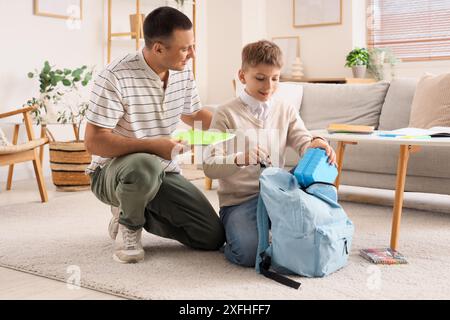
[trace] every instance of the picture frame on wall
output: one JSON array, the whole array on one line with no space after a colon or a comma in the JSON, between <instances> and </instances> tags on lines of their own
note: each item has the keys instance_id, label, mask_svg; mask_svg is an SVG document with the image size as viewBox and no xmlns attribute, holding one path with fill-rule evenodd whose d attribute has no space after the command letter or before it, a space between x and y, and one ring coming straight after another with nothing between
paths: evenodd
<instances>
[{"instance_id":1,"label":"picture frame on wall","mask_svg":"<svg viewBox=\"0 0 450 320\"><path fill-rule=\"evenodd\" d=\"M283 54L284 62L283 66L281 70L281 77L283 78L291 76L292 72L292 67L297 57L300 57L300 36L281 36L279 37L272 37L272 41L279 46Z\"/></svg>"},{"instance_id":2,"label":"picture frame on wall","mask_svg":"<svg viewBox=\"0 0 450 320\"><path fill-rule=\"evenodd\" d=\"M63 19L73 19L82 20L82 0L34 0L34 15L49 17Z\"/></svg>"},{"instance_id":3,"label":"picture frame on wall","mask_svg":"<svg viewBox=\"0 0 450 320\"><path fill-rule=\"evenodd\" d=\"M299 28L308 27L335 25L342 24L342 0L293 0L293 26Z\"/></svg>"}]
</instances>

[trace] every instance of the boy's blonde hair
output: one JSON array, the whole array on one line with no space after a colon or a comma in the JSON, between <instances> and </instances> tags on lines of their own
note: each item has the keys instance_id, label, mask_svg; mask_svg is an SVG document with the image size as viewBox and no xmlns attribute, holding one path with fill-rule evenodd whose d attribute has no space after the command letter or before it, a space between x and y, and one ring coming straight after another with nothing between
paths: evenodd
<instances>
[{"instance_id":1,"label":"boy's blonde hair","mask_svg":"<svg viewBox=\"0 0 450 320\"><path fill-rule=\"evenodd\" d=\"M283 62L281 49L274 43L270 41L266 40L261 40L256 42L247 44L242 51L242 65L241 67L243 71L248 67L254 67L259 64L265 64L277 67L281 69Z\"/></svg>"}]
</instances>

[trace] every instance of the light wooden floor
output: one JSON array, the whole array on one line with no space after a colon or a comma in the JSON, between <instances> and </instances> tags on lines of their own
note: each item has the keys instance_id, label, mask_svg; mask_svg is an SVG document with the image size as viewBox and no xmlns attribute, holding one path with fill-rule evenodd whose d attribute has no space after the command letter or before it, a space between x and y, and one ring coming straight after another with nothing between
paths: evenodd
<instances>
[{"instance_id":1,"label":"light wooden floor","mask_svg":"<svg viewBox=\"0 0 450 320\"><path fill-rule=\"evenodd\" d=\"M36 300L34 299L43 300L55 299L62 300L117 300L122 298L92 290L82 288L76 289L69 289L66 283L41 277L18 271L2 267L0 267L0 300Z\"/></svg>"}]
</instances>

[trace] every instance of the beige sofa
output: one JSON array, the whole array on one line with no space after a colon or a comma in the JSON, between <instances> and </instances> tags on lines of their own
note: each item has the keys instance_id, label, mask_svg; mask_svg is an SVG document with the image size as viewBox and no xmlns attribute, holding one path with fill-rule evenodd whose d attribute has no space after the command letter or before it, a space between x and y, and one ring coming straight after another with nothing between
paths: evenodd
<instances>
[{"instance_id":1,"label":"beige sofa","mask_svg":"<svg viewBox=\"0 0 450 320\"><path fill-rule=\"evenodd\" d=\"M373 125L380 130L389 130L408 127L411 105L418 79L404 78L387 82L363 85L335 84L303 84L303 97L300 109L300 114L307 128L311 130L324 128L330 123L343 123L367 125ZM345 154L341 184L347 185L391 189L395 189L395 180L399 147L373 144L361 144L354 146L347 146ZM408 167L405 191L450 194L450 148L428 147L423 147L420 152L411 154ZM299 159L291 150L287 156L287 165L294 166Z\"/></svg>"}]
</instances>

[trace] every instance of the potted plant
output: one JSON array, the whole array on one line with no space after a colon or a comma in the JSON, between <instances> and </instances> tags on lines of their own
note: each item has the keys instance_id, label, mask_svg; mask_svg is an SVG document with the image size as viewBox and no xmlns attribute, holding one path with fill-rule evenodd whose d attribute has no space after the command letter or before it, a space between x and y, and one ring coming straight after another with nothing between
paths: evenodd
<instances>
[{"instance_id":1,"label":"potted plant","mask_svg":"<svg viewBox=\"0 0 450 320\"><path fill-rule=\"evenodd\" d=\"M29 78L39 78L40 95L27 101L27 105L33 105L38 107L31 113L35 122L44 126L50 141L50 165L52 172L52 179L58 190L68 191L85 189L89 187L90 183L89 179L84 173L86 166L90 163L91 157L87 152L85 148L84 143L80 138L80 129L88 104L83 98L79 90L80 86L87 86L92 78L93 69L86 66L82 66L74 69L59 69L52 66L46 60L41 70L36 70L27 74ZM47 125L56 123L65 124L71 124L74 132L75 140L63 142L56 140Z\"/></svg>"},{"instance_id":2,"label":"potted plant","mask_svg":"<svg viewBox=\"0 0 450 320\"><path fill-rule=\"evenodd\" d=\"M369 49L369 64L367 68L368 72L377 80L382 80L385 78L384 71L384 64L387 63L390 65L391 78L395 78L395 66L399 61L395 55L390 48L381 48L375 47Z\"/></svg>"},{"instance_id":3,"label":"potted plant","mask_svg":"<svg viewBox=\"0 0 450 320\"><path fill-rule=\"evenodd\" d=\"M365 48L360 48L356 47L356 48L349 52L346 58L346 62L345 66L347 67L351 67L352 68L353 76L356 78L364 78L369 62L369 53L367 49Z\"/></svg>"},{"instance_id":4,"label":"potted plant","mask_svg":"<svg viewBox=\"0 0 450 320\"><path fill-rule=\"evenodd\" d=\"M177 7L178 9L182 9L184 6L184 1L186 0L175 0L176 4L177 2Z\"/></svg>"}]
</instances>

